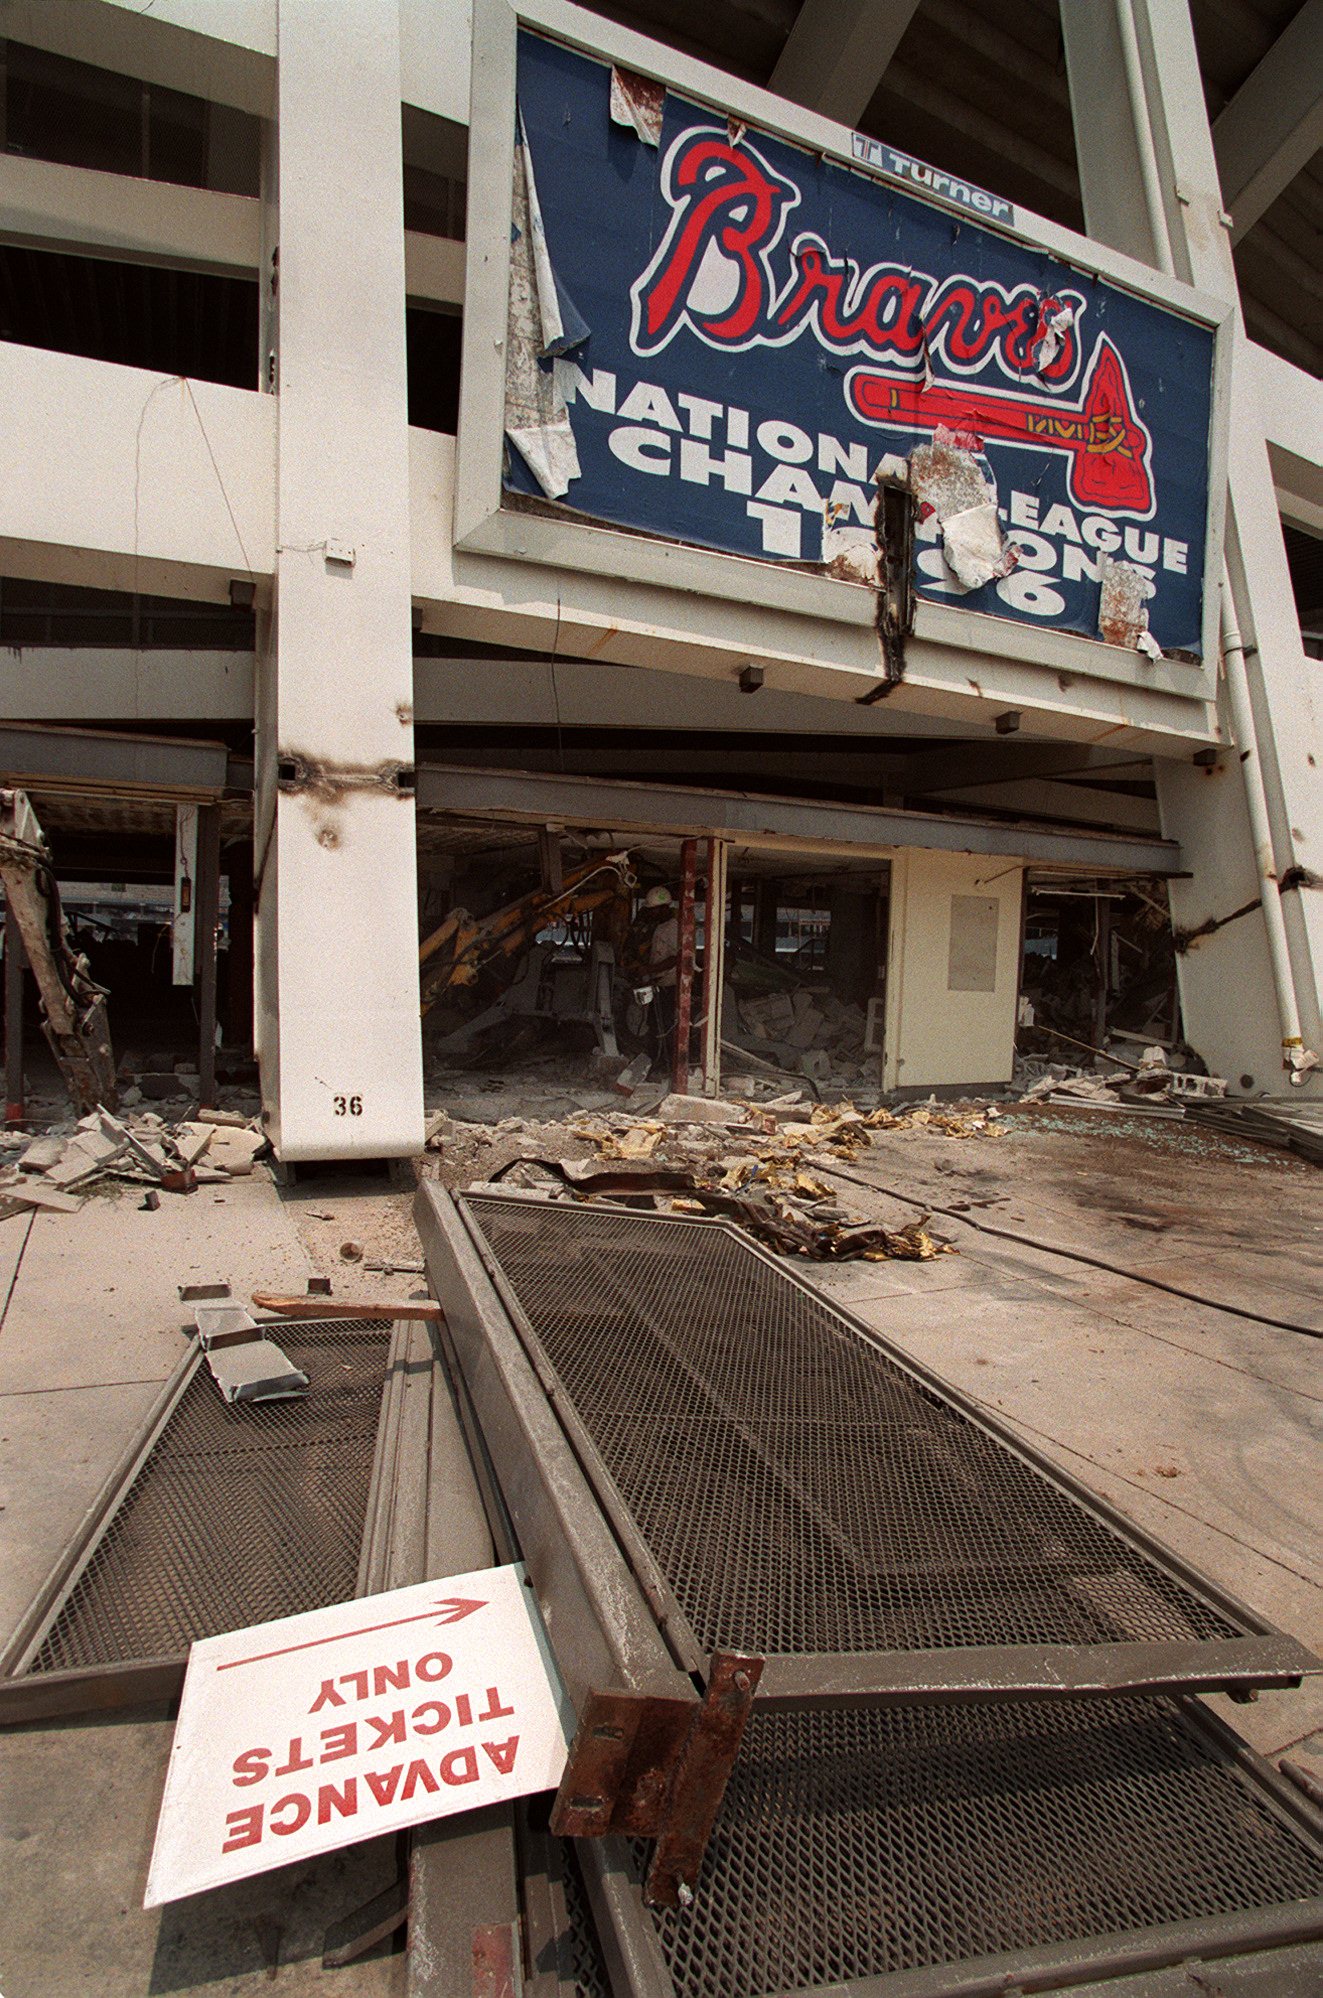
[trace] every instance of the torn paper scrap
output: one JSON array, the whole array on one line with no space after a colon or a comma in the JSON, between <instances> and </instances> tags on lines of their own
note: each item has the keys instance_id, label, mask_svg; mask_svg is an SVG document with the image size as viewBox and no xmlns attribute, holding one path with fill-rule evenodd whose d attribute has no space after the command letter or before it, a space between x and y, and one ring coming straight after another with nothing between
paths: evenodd
<instances>
[{"instance_id":1,"label":"torn paper scrap","mask_svg":"<svg viewBox=\"0 0 1323 1998\"><path fill-rule=\"evenodd\" d=\"M935 514L941 530L945 559L956 582L971 591L1008 574L1019 559L1018 551L1004 540L997 511L997 488L977 462L978 438L971 433L937 426L931 444L917 446L909 459L909 482L922 516Z\"/></svg>"},{"instance_id":2,"label":"torn paper scrap","mask_svg":"<svg viewBox=\"0 0 1323 1998\"><path fill-rule=\"evenodd\" d=\"M939 425L934 431L932 443L916 446L909 459L909 481L920 507L929 507L942 522L950 515L996 499L996 488L977 463L973 450L956 441L967 433L958 433Z\"/></svg>"},{"instance_id":3,"label":"torn paper scrap","mask_svg":"<svg viewBox=\"0 0 1323 1998\"><path fill-rule=\"evenodd\" d=\"M1145 600L1154 593L1152 583L1139 569L1128 563L1115 560L1105 553L1100 553L1098 563L1100 582L1099 632L1106 643L1129 650L1138 649L1140 635L1147 632L1147 613L1144 607Z\"/></svg>"},{"instance_id":4,"label":"torn paper scrap","mask_svg":"<svg viewBox=\"0 0 1323 1998\"><path fill-rule=\"evenodd\" d=\"M941 522L945 559L957 580L968 590L975 590L1010 573L1019 559L1018 549L1004 541L995 503L990 501L949 516Z\"/></svg>"},{"instance_id":5,"label":"torn paper scrap","mask_svg":"<svg viewBox=\"0 0 1323 1998\"><path fill-rule=\"evenodd\" d=\"M824 519L821 559L831 577L838 580L865 584L875 589L880 587L879 553L873 531L857 526L837 527L829 517Z\"/></svg>"},{"instance_id":6,"label":"torn paper scrap","mask_svg":"<svg viewBox=\"0 0 1323 1998\"><path fill-rule=\"evenodd\" d=\"M661 138L666 89L663 84L625 69L612 67L610 86L610 118L613 123L632 128L642 142L654 148L658 146Z\"/></svg>"},{"instance_id":7,"label":"torn paper scrap","mask_svg":"<svg viewBox=\"0 0 1323 1998\"><path fill-rule=\"evenodd\" d=\"M1074 307L1062 304L1056 311L1048 311L1045 315L1039 334L1033 346L1033 357L1036 370L1040 375L1045 373L1055 360L1060 349L1064 336L1074 322Z\"/></svg>"},{"instance_id":8,"label":"torn paper scrap","mask_svg":"<svg viewBox=\"0 0 1323 1998\"><path fill-rule=\"evenodd\" d=\"M514 152L511 261L506 350L505 433L548 499L562 498L581 470L565 401L553 366L542 365L548 337L554 342L564 335L564 318L539 219L534 224L535 190L531 182L531 164L521 130ZM549 294L544 311L543 289Z\"/></svg>"}]
</instances>

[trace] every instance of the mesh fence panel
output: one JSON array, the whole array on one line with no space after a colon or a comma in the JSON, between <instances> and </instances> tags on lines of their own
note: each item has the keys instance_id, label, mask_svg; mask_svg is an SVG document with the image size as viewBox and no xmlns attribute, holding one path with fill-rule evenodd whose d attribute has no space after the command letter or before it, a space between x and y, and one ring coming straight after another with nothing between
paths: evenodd
<instances>
[{"instance_id":1,"label":"mesh fence panel","mask_svg":"<svg viewBox=\"0 0 1323 1998\"><path fill-rule=\"evenodd\" d=\"M1067 1493L870 1345L849 1320L808 1286L766 1262L726 1228L547 1202L520 1204L474 1195L467 1204L703 1647L772 1653L894 1651L981 1645L1209 1640L1241 1635L1241 1627L1129 1545Z\"/></svg>"},{"instance_id":2,"label":"mesh fence panel","mask_svg":"<svg viewBox=\"0 0 1323 1998\"><path fill-rule=\"evenodd\" d=\"M200 1638L347 1599L354 1593L390 1333L389 1321L343 1321L281 1327L280 1346L311 1381L306 1398L226 1405L204 1362L195 1373L30 1668L46 1672L174 1654Z\"/></svg>"},{"instance_id":3,"label":"mesh fence panel","mask_svg":"<svg viewBox=\"0 0 1323 1998\"><path fill-rule=\"evenodd\" d=\"M694 1903L687 1911L650 1910L679 1998L754 1998L1178 1922L1281 1905L1323 1895L1323 1853L1276 1815L1246 1779L1166 1698L760 1714L755 1706L709 1845Z\"/></svg>"}]
</instances>

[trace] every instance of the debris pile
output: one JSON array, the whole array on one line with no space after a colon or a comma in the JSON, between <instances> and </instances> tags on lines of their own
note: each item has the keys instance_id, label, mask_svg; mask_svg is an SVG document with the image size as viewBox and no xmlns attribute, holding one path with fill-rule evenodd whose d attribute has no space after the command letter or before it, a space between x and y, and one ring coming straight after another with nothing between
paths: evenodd
<instances>
[{"instance_id":1,"label":"debris pile","mask_svg":"<svg viewBox=\"0 0 1323 1998\"><path fill-rule=\"evenodd\" d=\"M953 1249L927 1227L928 1217L879 1220L849 1212L842 1187L830 1181L834 1165L860 1161L890 1133L912 1130L955 1139L997 1133L998 1113L992 1105L939 1108L934 1102L898 1113L882 1108L866 1114L849 1101L813 1105L797 1090L762 1101L664 1096L639 1113L618 1109L572 1115L564 1122L512 1117L486 1128L467 1126L452 1118L432 1120L439 1167L452 1185L517 1187L565 1198L621 1200L665 1212L724 1215L776 1251L821 1261L902 1259L924 1262Z\"/></svg>"},{"instance_id":2,"label":"debris pile","mask_svg":"<svg viewBox=\"0 0 1323 1998\"><path fill-rule=\"evenodd\" d=\"M84 1194L103 1189L106 1182L121 1182L145 1187L144 1206L158 1207L160 1193L189 1193L202 1184L219 1184L250 1173L266 1139L240 1112L200 1109L195 1118L168 1125L156 1112L144 1111L122 1119L99 1106L79 1120L32 1139L12 1135L0 1141L0 1218L29 1209L76 1212Z\"/></svg>"},{"instance_id":3,"label":"debris pile","mask_svg":"<svg viewBox=\"0 0 1323 1998\"><path fill-rule=\"evenodd\" d=\"M742 1036L750 1051L764 1056L782 1068L807 1074L820 1081L855 1082L862 1076L865 1054L866 1016L862 1008L842 1002L828 989L802 986L794 990L737 994L736 1005Z\"/></svg>"},{"instance_id":4,"label":"debris pile","mask_svg":"<svg viewBox=\"0 0 1323 1998\"><path fill-rule=\"evenodd\" d=\"M1187 1103L1220 1100L1226 1096L1227 1079L1191 1072L1174 1066L1162 1045L1146 1046L1138 1062L1123 1061L1120 1057L1108 1056L1104 1068L1085 1070L1065 1064L1032 1060L1017 1065L1017 1080L1024 1087L1024 1100L1080 1104L1129 1111L1149 1109L1179 1118Z\"/></svg>"}]
</instances>

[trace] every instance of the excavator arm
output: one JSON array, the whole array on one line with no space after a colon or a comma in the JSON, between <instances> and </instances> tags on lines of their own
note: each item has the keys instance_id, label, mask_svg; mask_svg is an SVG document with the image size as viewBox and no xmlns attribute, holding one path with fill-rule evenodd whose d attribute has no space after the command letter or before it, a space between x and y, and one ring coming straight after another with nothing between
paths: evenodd
<instances>
[{"instance_id":1,"label":"excavator arm","mask_svg":"<svg viewBox=\"0 0 1323 1998\"><path fill-rule=\"evenodd\" d=\"M0 874L8 908L13 911L42 1000L44 1031L79 1114L86 1114L100 1104L113 1111L118 1101L106 1008L107 991L92 980L86 957L71 950L50 852L30 801L24 791L0 789Z\"/></svg>"},{"instance_id":2,"label":"excavator arm","mask_svg":"<svg viewBox=\"0 0 1323 1998\"><path fill-rule=\"evenodd\" d=\"M499 966L503 959L512 970L542 932L568 916L589 912L628 894L633 881L627 853L596 858L565 874L560 891L538 888L480 920L457 908L420 946L422 1012L426 1013L445 990L473 985L486 968Z\"/></svg>"}]
</instances>

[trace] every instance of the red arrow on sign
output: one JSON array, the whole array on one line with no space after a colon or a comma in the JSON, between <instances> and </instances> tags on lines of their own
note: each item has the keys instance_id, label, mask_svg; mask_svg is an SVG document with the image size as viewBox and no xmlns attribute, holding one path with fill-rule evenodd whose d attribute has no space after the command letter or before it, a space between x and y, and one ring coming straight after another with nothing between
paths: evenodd
<instances>
[{"instance_id":1,"label":"red arrow on sign","mask_svg":"<svg viewBox=\"0 0 1323 1998\"><path fill-rule=\"evenodd\" d=\"M447 1598L440 1601L427 1610L409 1617L393 1620L347 1632L337 1632L331 1635L240 1659L222 1662L215 1667L218 1672L333 1643L343 1642L356 1637L421 1621L435 1621L442 1625L454 1624L487 1605L485 1600L457 1598ZM444 1612L437 1618L436 1610Z\"/></svg>"},{"instance_id":2,"label":"red arrow on sign","mask_svg":"<svg viewBox=\"0 0 1323 1998\"><path fill-rule=\"evenodd\" d=\"M1038 449L1065 453L1070 459L1069 490L1079 505L1126 509L1147 516L1153 501L1149 434L1135 409L1124 365L1113 343L1103 335L1098 342L1077 404L938 383L927 389L911 375L890 375L865 366L851 371L846 388L847 399L857 416L874 425L921 431L943 426Z\"/></svg>"}]
</instances>

